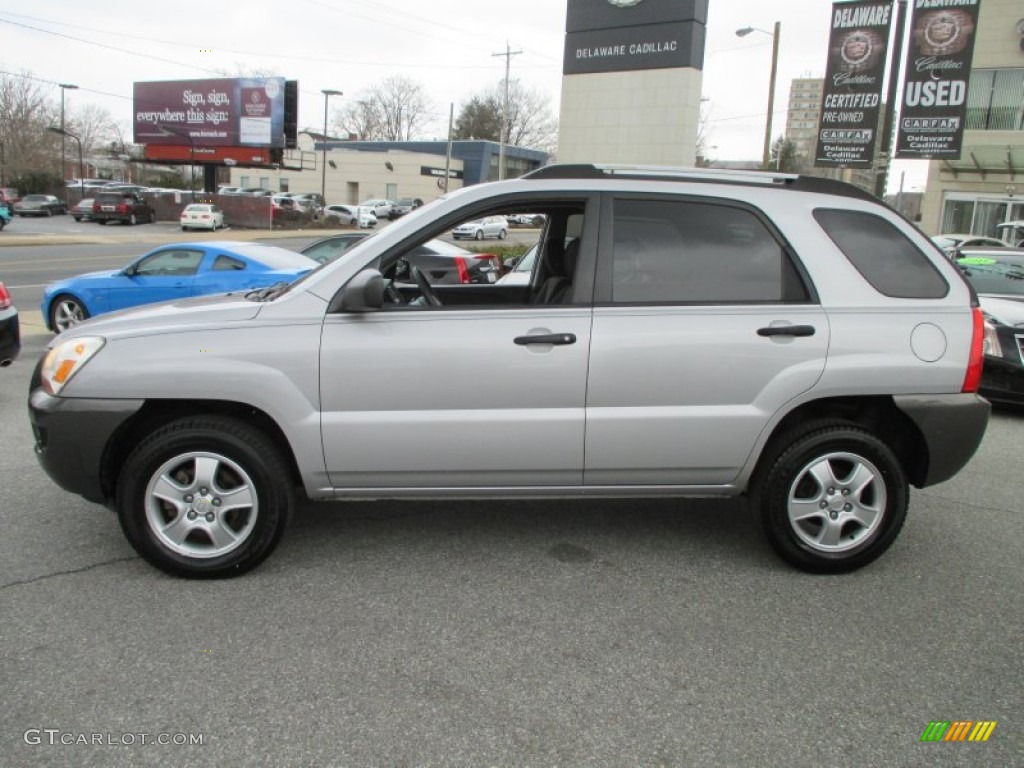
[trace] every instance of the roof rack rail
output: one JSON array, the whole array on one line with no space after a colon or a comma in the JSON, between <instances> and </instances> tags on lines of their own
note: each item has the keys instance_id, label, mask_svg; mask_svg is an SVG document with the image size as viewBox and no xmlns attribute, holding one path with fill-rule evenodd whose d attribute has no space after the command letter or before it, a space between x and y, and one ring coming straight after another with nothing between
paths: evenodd
<instances>
[{"instance_id":1,"label":"roof rack rail","mask_svg":"<svg viewBox=\"0 0 1024 768\"><path fill-rule=\"evenodd\" d=\"M752 171L705 168L622 164L555 164L538 169L524 176L535 179L554 178L605 178L609 176L618 176L634 178L648 178L732 180L766 184L779 183L795 179L797 175L760 171Z\"/></svg>"},{"instance_id":2,"label":"roof rack rail","mask_svg":"<svg viewBox=\"0 0 1024 768\"><path fill-rule=\"evenodd\" d=\"M798 191L824 193L878 202L875 196L851 184L826 178L768 171L749 171L725 169L616 164L552 164L526 174L520 178L530 180L567 179L605 179L613 177L654 180L682 180L709 183L734 183L750 185L771 185Z\"/></svg>"}]
</instances>

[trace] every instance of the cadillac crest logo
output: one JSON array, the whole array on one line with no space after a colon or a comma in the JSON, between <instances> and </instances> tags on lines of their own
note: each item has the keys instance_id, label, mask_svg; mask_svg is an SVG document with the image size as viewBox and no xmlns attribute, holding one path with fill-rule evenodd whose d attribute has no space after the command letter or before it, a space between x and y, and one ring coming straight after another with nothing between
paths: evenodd
<instances>
[{"instance_id":1,"label":"cadillac crest logo","mask_svg":"<svg viewBox=\"0 0 1024 768\"><path fill-rule=\"evenodd\" d=\"M642 0L608 0L609 3L617 7L623 8L626 7L631 7L636 5Z\"/></svg>"}]
</instances>

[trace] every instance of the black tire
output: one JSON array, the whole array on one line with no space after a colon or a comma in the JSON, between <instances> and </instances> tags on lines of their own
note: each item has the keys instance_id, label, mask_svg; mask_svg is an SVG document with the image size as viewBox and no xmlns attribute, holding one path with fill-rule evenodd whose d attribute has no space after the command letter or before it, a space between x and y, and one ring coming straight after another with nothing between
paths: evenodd
<instances>
[{"instance_id":1,"label":"black tire","mask_svg":"<svg viewBox=\"0 0 1024 768\"><path fill-rule=\"evenodd\" d=\"M149 214L148 219L148 223L152 224L156 224L156 220L155 211L151 211Z\"/></svg>"},{"instance_id":2,"label":"black tire","mask_svg":"<svg viewBox=\"0 0 1024 768\"><path fill-rule=\"evenodd\" d=\"M107 219L99 219L97 223L101 225L105 225L109 222L108 221Z\"/></svg>"},{"instance_id":3,"label":"black tire","mask_svg":"<svg viewBox=\"0 0 1024 768\"><path fill-rule=\"evenodd\" d=\"M127 223L133 226L138 223L138 219L135 213L131 213L128 218Z\"/></svg>"},{"instance_id":4,"label":"black tire","mask_svg":"<svg viewBox=\"0 0 1024 768\"><path fill-rule=\"evenodd\" d=\"M45 216L48 217L52 217L53 215L53 210L48 208L46 209L45 210Z\"/></svg>"},{"instance_id":5,"label":"black tire","mask_svg":"<svg viewBox=\"0 0 1024 768\"><path fill-rule=\"evenodd\" d=\"M82 219L82 217L80 216L75 216L73 217L76 222L80 222Z\"/></svg>"},{"instance_id":6,"label":"black tire","mask_svg":"<svg viewBox=\"0 0 1024 768\"><path fill-rule=\"evenodd\" d=\"M120 472L116 495L116 506L123 531L136 551L152 565L170 574L191 578L226 578L244 574L262 562L279 543L295 502L288 463L265 433L237 419L212 415L183 418L165 425L141 441L128 458ZM151 484L173 474L174 485L165 481L160 496L166 498L168 489L183 495L178 507L151 494ZM255 503L224 511L217 503L221 496L226 500L245 489ZM202 485L197 457L213 467L209 486ZM209 531L216 531L224 543L219 545ZM176 522L188 533L175 530Z\"/></svg>"},{"instance_id":7,"label":"black tire","mask_svg":"<svg viewBox=\"0 0 1024 768\"><path fill-rule=\"evenodd\" d=\"M479 241L484 239L484 234L482 229L478 229L474 235L474 239Z\"/></svg>"},{"instance_id":8,"label":"black tire","mask_svg":"<svg viewBox=\"0 0 1024 768\"><path fill-rule=\"evenodd\" d=\"M500 240L504 240L507 236L507 230L503 229L499 231L498 238Z\"/></svg>"},{"instance_id":9,"label":"black tire","mask_svg":"<svg viewBox=\"0 0 1024 768\"><path fill-rule=\"evenodd\" d=\"M180 230L184 232L188 230L188 228L186 226L182 225Z\"/></svg>"},{"instance_id":10,"label":"black tire","mask_svg":"<svg viewBox=\"0 0 1024 768\"><path fill-rule=\"evenodd\" d=\"M890 547L904 524L909 498L909 485L898 459L885 443L858 425L840 421L818 421L792 431L775 440L762 459L762 468L751 495L752 502L760 508L762 525L773 548L785 560L799 569L814 573L839 573L853 571L873 561Z\"/></svg>"}]
</instances>

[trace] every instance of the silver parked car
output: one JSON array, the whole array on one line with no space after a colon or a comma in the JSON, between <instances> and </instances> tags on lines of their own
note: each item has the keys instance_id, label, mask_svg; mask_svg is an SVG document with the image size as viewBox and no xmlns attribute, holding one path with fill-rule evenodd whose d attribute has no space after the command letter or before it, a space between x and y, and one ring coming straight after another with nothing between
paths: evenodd
<instances>
[{"instance_id":1,"label":"silver parked car","mask_svg":"<svg viewBox=\"0 0 1024 768\"><path fill-rule=\"evenodd\" d=\"M482 240L488 238L506 239L508 229L508 221L502 216L490 216L483 218L463 223L452 229L452 238L457 239L469 239Z\"/></svg>"},{"instance_id":2,"label":"silver parked car","mask_svg":"<svg viewBox=\"0 0 1024 768\"><path fill-rule=\"evenodd\" d=\"M128 541L155 567L188 577L222 577L244 573L265 559L280 540L299 493L312 499L746 496L772 545L787 562L810 572L850 572L886 552L904 524L911 486L926 487L954 476L972 456L986 429L990 405L978 395L985 327L974 295L960 272L915 226L857 188L829 180L771 173L552 165L515 180L455 190L291 284L149 306L83 322L52 340L32 379L29 407L37 458L60 487L116 509ZM533 271L527 283L457 281L439 284L406 257L459 223L523 210L545 216Z\"/></svg>"}]
</instances>

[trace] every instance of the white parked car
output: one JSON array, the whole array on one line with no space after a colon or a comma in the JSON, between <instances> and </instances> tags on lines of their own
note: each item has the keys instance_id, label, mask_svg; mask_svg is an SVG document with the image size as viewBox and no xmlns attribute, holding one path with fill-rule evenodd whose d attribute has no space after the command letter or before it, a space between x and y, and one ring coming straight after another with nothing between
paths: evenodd
<instances>
[{"instance_id":1,"label":"white parked car","mask_svg":"<svg viewBox=\"0 0 1024 768\"><path fill-rule=\"evenodd\" d=\"M390 217L392 209L395 204L394 200L384 199L369 199L360 204L362 208L363 206L371 209L378 220Z\"/></svg>"},{"instance_id":2,"label":"white parked car","mask_svg":"<svg viewBox=\"0 0 1024 768\"><path fill-rule=\"evenodd\" d=\"M326 206L324 210L324 216L328 218L337 218L341 223L362 228L371 228L376 226L379 221L371 209L359 206L335 204Z\"/></svg>"},{"instance_id":3,"label":"white parked car","mask_svg":"<svg viewBox=\"0 0 1024 768\"><path fill-rule=\"evenodd\" d=\"M180 224L182 231L193 229L207 229L214 231L225 226L224 213L218 206L204 203L194 203L186 206L180 216Z\"/></svg>"},{"instance_id":4,"label":"white parked car","mask_svg":"<svg viewBox=\"0 0 1024 768\"><path fill-rule=\"evenodd\" d=\"M485 218L467 222L458 226L452 230L452 236L456 239L470 239L481 240L488 238L506 239L509 224L504 216L490 216Z\"/></svg>"}]
</instances>

